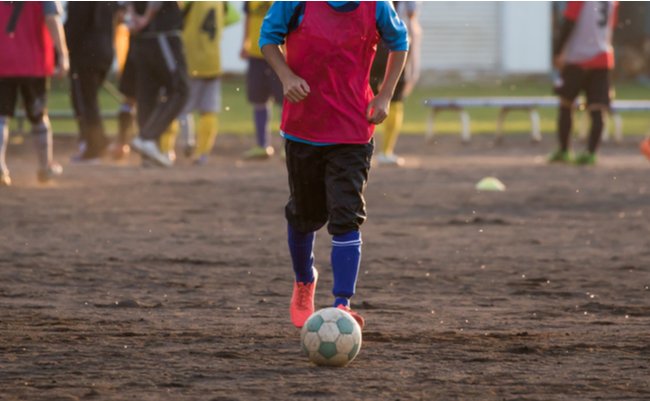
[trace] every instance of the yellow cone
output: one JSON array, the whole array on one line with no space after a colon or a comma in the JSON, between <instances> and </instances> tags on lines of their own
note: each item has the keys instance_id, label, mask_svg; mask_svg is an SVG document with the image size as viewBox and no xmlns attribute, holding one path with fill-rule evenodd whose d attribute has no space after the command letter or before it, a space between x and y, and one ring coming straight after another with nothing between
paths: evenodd
<instances>
[{"instance_id":1,"label":"yellow cone","mask_svg":"<svg viewBox=\"0 0 650 401\"><path fill-rule=\"evenodd\" d=\"M485 177L479 181L476 185L476 190L481 191L505 191L506 187L500 180L494 177Z\"/></svg>"}]
</instances>

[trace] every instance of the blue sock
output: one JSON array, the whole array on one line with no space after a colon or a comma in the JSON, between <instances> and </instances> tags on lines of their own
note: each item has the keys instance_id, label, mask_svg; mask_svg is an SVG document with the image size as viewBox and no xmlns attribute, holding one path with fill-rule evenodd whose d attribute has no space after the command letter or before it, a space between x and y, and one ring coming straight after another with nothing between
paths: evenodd
<instances>
[{"instance_id":1,"label":"blue sock","mask_svg":"<svg viewBox=\"0 0 650 401\"><path fill-rule=\"evenodd\" d=\"M315 239L315 232L306 233L302 233L294 230L290 224L288 226L288 241L295 277L297 282L310 283L314 281L313 267L314 263L314 257L313 250Z\"/></svg>"},{"instance_id":2,"label":"blue sock","mask_svg":"<svg viewBox=\"0 0 650 401\"><path fill-rule=\"evenodd\" d=\"M331 261L334 278L334 284L332 293L335 297L334 307L340 305L349 306L349 300L354 294L360 265L361 255L361 235L359 231L352 231L342 235L335 235L332 239L332 246Z\"/></svg>"},{"instance_id":3,"label":"blue sock","mask_svg":"<svg viewBox=\"0 0 650 401\"><path fill-rule=\"evenodd\" d=\"M254 120L256 136L257 144L261 147L266 148L269 144L269 110L270 106L267 104L254 104Z\"/></svg>"}]
</instances>

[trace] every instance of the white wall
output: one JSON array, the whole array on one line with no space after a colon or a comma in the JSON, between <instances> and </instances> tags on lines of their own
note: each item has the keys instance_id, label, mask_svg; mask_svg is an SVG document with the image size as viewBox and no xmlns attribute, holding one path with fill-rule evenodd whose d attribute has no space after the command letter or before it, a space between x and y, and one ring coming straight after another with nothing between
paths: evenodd
<instances>
[{"instance_id":1,"label":"white wall","mask_svg":"<svg viewBox=\"0 0 650 401\"><path fill-rule=\"evenodd\" d=\"M423 29L421 66L423 70L448 71L493 71L498 68L499 60L499 19L500 3L492 1L478 2L452 1L421 2L420 21Z\"/></svg>"},{"instance_id":2,"label":"white wall","mask_svg":"<svg viewBox=\"0 0 650 401\"><path fill-rule=\"evenodd\" d=\"M552 12L550 2L532 2L511 1L501 3L501 68L503 73L545 73L551 70Z\"/></svg>"},{"instance_id":3,"label":"white wall","mask_svg":"<svg viewBox=\"0 0 650 401\"><path fill-rule=\"evenodd\" d=\"M447 71L513 73L547 73L551 67L551 2L539 1L530 2L518 1L497 2L493 1L478 2L443 1L439 2L422 2L420 15L423 28L422 70ZM238 23L225 29L223 33L222 46L222 65L225 72L240 73L245 72L246 64L239 56L243 32L243 11L242 20ZM243 1L233 1L228 3L241 11L243 7Z\"/></svg>"},{"instance_id":4,"label":"white wall","mask_svg":"<svg viewBox=\"0 0 650 401\"><path fill-rule=\"evenodd\" d=\"M222 68L224 72L237 73L244 73L246 68L246 63L239 58L243 34L243 23L244 19L243 8L243 1L228 1L229 6L235 7L241 13L242 17L239 22L224 29L222 40L222 49L221 53L222 57Z\"/></svg>"}]
</instances>

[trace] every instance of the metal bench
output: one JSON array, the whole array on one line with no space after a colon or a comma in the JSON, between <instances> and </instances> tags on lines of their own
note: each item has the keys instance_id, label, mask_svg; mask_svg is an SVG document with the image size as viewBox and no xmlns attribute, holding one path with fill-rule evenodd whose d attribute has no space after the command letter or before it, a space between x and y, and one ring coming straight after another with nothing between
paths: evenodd
<instances>
[{"instance_id":1,"label":"metal bench","mask_svg":"<svg viewBox=\"0 0 650 401\"><path fill-rule=\"evenodd\" d=\"M463 142L469 142L471 138L470 118L467 108L500 108L496 125L496 141L502 140L503 128L507 114L511 111L526 111L529 115L531 126L531 138L537 142L541 140L540 116L537 109L544 108L557 108L559 100L555 97L477 97L475 98L436 99L426 99L424 105L430 109L425 136L426 141L431 141L435 134L435 117L442 111L449 110L459 112L461 124L461 138ZM614 126L614 135L617 142L622 141L623 131L623 123L620 112L629 111L650 111L650 100L617 100L612 103L610 113ZM609 131L605 125L603 140L609 140ZM587 132L583 123L582 136Z\"/></svg>"}]
</instances>

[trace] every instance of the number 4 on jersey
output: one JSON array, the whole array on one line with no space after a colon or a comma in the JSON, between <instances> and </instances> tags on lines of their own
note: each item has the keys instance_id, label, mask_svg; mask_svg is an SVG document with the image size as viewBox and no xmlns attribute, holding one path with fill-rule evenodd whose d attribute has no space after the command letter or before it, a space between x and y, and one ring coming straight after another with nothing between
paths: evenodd
<instances>
[{"instance_id":1,"label":"number 4 on jersey","mask_svg":"<svg viewBox=\"0 0 650 401\"><path fill-rule=\"evenodd\" d=\"M217 30L216 16L215 9L210 9L203 21L201 26L201 30L207 33L210 39L210 40L214 40L216 36Z\"/></svg>"}]
</instances>

